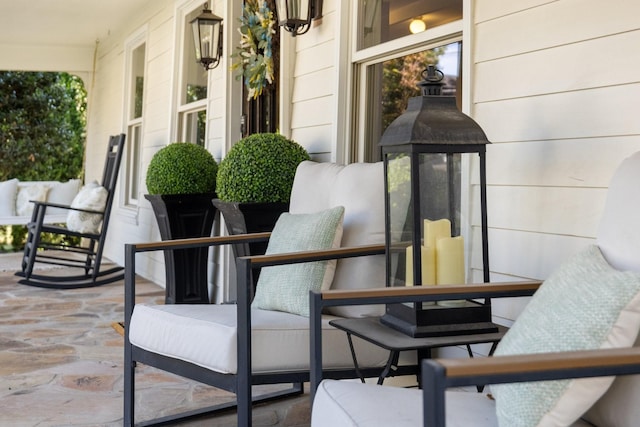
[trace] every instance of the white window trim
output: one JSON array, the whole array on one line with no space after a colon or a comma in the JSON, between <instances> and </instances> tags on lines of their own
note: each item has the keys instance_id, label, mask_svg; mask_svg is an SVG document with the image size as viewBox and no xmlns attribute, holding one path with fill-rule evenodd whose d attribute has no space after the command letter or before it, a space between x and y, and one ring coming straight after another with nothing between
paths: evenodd
<instances>
[{"instance_id":1,"label":"white window trim","mask_svg":"<svg viewBox=\"0 0 640 427\"><path fill-rule=\"evenodd\" d=\"M195 10L202 9L203 2L200 0L190 0L181 3L176 6L175 13L174 39L175 43L174 50L173 67L174 71L173 76L171 102L171 119L169 129L169 141L179 141L181 136L179 133L180 128L180 115L186 111L204 108L208 110L207 98L211 97L208 90L206 99L183 105L181 101L183 98L183 66L182 59L184 56L184 47L185 43L184 36L186 28L186 16ZM207 84L210 88L210 73L207 74ZM205 136L205 148L207 145L207 129Z\"/></svg>"},{"instance_id":2,"label":"white window trim","mask_svg":"<svg viewBox=\"0 0 640 427\"><path fill-rule=\"evenodd\" d=\"M340 66L338 82L346 82L346 90L342 90L342 85L338 89L336 99L336 124L340 142L335 145L336 161L343 163L364 162L365 132L364 128L367 100L361 94L366 93L366 67L377 62L459 41L463 42L462 60L463 76L462 111L469 115L471 111L471 81L472 71L471 49L465 47L471 46L472 14L472 0L463 0L463 19L430 29L418 34L407 36L365 49L357 50L357 33L358 1L351 1L349 6L343 6L341 13L349 15L349 19L340 23L338 27L342 29L350 25L348 60L341 59L337 62ZM355 140L355 148L350 142ZM342 64L351 65L343 68Z\"/></svg>"},{"instance_id":3,"label":"white window trim","mask_svg":"<svg viewBox=\"0 0 640 427\"><path fill-rule=\"evenodd\" d=\"M143 112L141 117L134 120L130 119L132 106L131 103L131 94L133 89L132 72L132 64L133 54L134 50L144 44L145 46L145 56L144 60L145 68L145 87L147 83L148 41L148 25L144 25L130 35L124 42L124 73L125 78L123 104L124 105L122 121L123 125L123 133L128 134L129 127L136 122L141 123L141 138L144 142L144 112L147 96L147 90L143 90ZM133 203L129 203L128 190L129 185L128 181L129 175L128 165L129 159L129 150L126 149L124 161L125 167L121 167L121 182L125 185L120 185L119 198L119 210L123 217L129 219L136 224L138 223L139 203L139 198ZM142 172L142 154L144 150L143 144L139 148L138 167L140 172L139 179L142 180L144 176ZM138 188L142 188L142 182L138 182Z\"/></svg>"}]
</instances>

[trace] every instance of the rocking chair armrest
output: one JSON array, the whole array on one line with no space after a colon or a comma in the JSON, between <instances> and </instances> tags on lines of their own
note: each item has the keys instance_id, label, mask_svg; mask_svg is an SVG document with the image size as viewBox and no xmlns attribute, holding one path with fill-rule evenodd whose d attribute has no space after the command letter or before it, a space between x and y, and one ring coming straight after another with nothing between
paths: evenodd
<instances>
[{"instance_id":1,"label":"rocking chair armrest","mask_svg":"<svg viewBox=\"0 0 640 427\"><path fill-rule=\"evenodd\" d=\"M35 205L34 209L41 207L47 208L48 207L64 209L72 209L70 205L55 203L43 201L31 200L29 201Z\"/></svg>"},{"instance_id":2,"label":"rocking chair armrest","mask_svg":"<svg viewBox=\"0 0 640 427\"><path fill-rule=\"evenodd\" d=\"M463 386L555 380L594 377L640 374L640 347L589 350L506 356L497 356L482 358L456 359L423 359L422 366L423 403L424 409L424 425L430 427L445 426L444 394L446 388Z\"/></svg>"}]
</instances>

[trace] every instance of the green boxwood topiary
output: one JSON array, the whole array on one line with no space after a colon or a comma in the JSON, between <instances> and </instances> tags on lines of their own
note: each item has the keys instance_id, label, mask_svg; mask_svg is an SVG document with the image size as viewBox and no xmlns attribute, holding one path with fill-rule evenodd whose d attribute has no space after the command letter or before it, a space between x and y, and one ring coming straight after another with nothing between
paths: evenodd
<instances>
[{"instance_id":1,"label":"green boxwood topiary","mask_svg":"<svg viewBox=\"0 0 640 427\"><path fill-rule=\"evenodd\" d=\"M212 155L202 146L196 144L179 142L170 144L158 151L153 157L147 170L146 183L149 194L156 195L212 193L216 191L216 179L218 166Z\"/></svg>"},{"instance_id":2,"label":"green boxwood topiary","mask_svg":"<svg viewBox=\"0 0 640 427\"><path fill-rule=\"evenodd\" d=\"M310 158L307 152L303 147L279 134L269 133L257 133L249 136L241 140L232 147L227 155L220 163L217 180L217 195L222 201L245 203L288 202L289 200L296 168L301 162Z\"/></svg>"}]
</instances>

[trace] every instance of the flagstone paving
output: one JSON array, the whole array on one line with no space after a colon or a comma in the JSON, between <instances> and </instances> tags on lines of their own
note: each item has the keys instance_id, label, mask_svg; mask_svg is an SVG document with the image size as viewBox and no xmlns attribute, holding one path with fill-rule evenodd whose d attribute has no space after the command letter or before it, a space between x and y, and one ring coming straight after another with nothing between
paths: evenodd
<instances>
[{"instance_id":1,"label":"flagstone paving","mask_svg":"<svg viewBox=\"0 0 640 427\"><path fill-rule=\"evenodd\" d=\"M18 284L13 272L0 272L0 425L20 427L97 426L102 427L121 426L123 407L123 338L112 328L112 323L123 321L123 283L119 282L94 288L67 290L48 290ZM206 386L147 367L139 366L136 376L136 419L143 420L197 408L233 399L233 395L221 390ZM309 396L305 395L269 404L258 405L254 410L254 426L309 426ZM173 425L194 427L205 426L235 426L235 413L231 411L227 414ZM138 287L139 301L161 303L164 298L164 290L151 282L140 280Z\"/></svg>"}]
</instances>

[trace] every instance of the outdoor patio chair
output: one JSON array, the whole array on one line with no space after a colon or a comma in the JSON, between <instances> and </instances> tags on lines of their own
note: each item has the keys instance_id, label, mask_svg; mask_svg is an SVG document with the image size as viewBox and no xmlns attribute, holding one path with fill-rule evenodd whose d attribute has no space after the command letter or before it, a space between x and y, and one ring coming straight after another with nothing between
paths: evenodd
<instances>
[{"instance_id":1,"label":"outdoor patio chair","mask_svg":"<svg viewBox=\"0 0 640 427\"><path fill-rule=\"evenodd\" d=\"M341 165L306 161L300 164L294 180L289 211L281 216L272 233L263 233L125 245L125 382L124 423L128 426L134 425L134 404L143 404L135 395L135 366L142 363L236 393L238 426L250 426L252 403L261 399L302 392L302 383L309 380L309 343L308 292L311 288L351 289L378 286L384 282L384 184L382 163ZM266 255L237 258L237 303L210 305L135 305L135 265L137 253L180 248L266 241L270 241ZM329 320L344 316L381 315L384 306L341 309L323 316L326 375L333 378L356 378L351 352L344 334L328 325ZM367 355L361 362L364 372L372 376L381 373L387 353L362 341L355 341L356 348L364 350ZM231 405L216 405L186 414L163 414L158 420L146 421L145 425L196 415L207 414ZM280 393L254 398L252 386L260 384L284 384L287 388ZM416 360L398 368L399 374L418 373ZM254 267L263 267L254 297L251 272ZM330 262L310 263L305 261L338 259L334 274Z\"/></svg>"},{"instance_id":2,"label":"outdoor patio chair","mask_svg":"<svg viewBox=\"0 0 640 427\"><path fill-rule=\"evenodd\" d=\"M93 182L84 186L69 206L37 201L33 201L34 207L31 219L27 226L28 232L22 263L22 270L15 274L23 278L18 283L39 287L64 289L90 287L114 282L123 278L123 268L119 266L101 270L102 258L121 160L124 150L125 134L110 136L108 145L101 183ZM81 270L81 274L66 276L52 274L36 273L35 267L37 263L69 267ZM45 224L43 221L48 209L67 212L67 225ZM42 238L43 232L53 235L62 243L45 243ZM79 243L70 243L69 237L79 239Z\"/></svg>"},{"instance_id":3,"label":"outdoor patio chair","mask_svg":"<svg viewBox=\"0 0 640 427\"><path fill-rule=\"evenodd\" d=\"M363 295L333 291L313 292L311 305L313 366L311 390L313 395L312 426L380 426L384 425L442 427L466 426L483 427L508 426L636 427L640 418L640 376L634 375L640 373L640 348L637 341L640 322L640 165L640 152L626 159L617 170L611 182L596 241L564 263L540 286L499 345L493 358L422 360L422 381L423 391L342 381L322 380L322 331L319 325L320 311L335 305L491 297L522 296L535 291L536 283L504 283L434 287L392 288ZM471 385L491 385L491 395L444 389Z\"/></svg>"}]
</instances>

